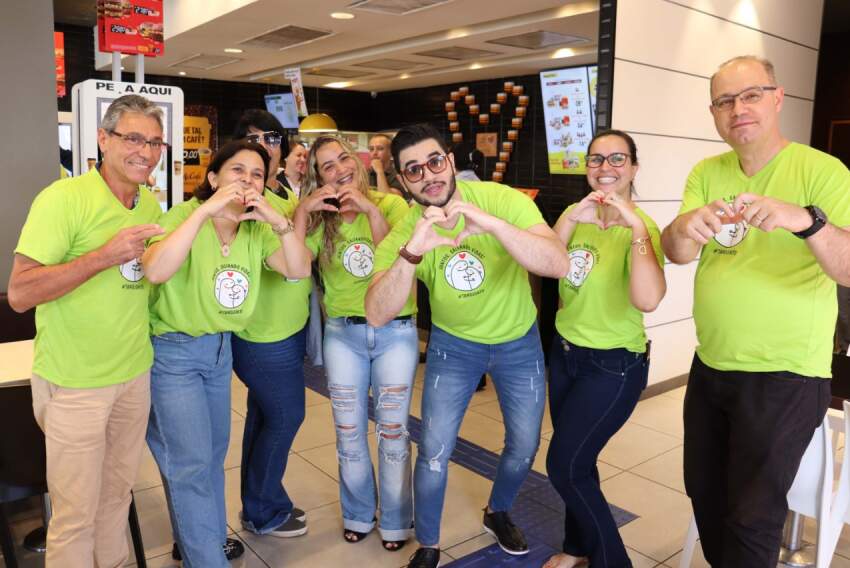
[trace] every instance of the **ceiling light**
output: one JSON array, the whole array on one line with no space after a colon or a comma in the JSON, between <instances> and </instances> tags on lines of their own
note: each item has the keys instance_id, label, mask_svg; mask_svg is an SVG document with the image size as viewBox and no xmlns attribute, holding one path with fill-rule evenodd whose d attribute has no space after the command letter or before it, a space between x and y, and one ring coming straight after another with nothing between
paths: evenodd
<instances>
[{"instance_id":1,"label":"ceiling light","mask_svg":"<svg viewBox=\"0 0 850 568\"><path fill-rule=\"evenodd\" d=\"M551 57L553 59L557 59L561 58L572 57L575 55L575 51L570 48L562 48L555 51Z\"/></svg>"},{"instance_id":2,"label":"ceiling light","mask_svg":"<svg viewBox=\"0 0 850 568\"><path fill-rule=\"evenodd\" d=\"M301 122L298 130L303 133L308 132L334 132L338 131L337 123L328 115L323 113L313 113L304 118Z\"/></svg>"},{"instance_id":3,"label":"ceiling light","mask_svg":"<svg viewBox=\"0 0 850 568\"><path fill-rule=\"evenodd\" d=\"M469 69L472 70L481 69L482 67L483 66L479 63L474 63L469 66Z\"/></svg>"},{"instance_id":4,"label":"ceiling light","mask_svg":"<svg viewBox=\"0 0 850 568\"><path fill-rule=\"evenodd\" d=\"M224 52L229 53L233 53L237 54L239 53L243 53L243 50L238 48L226 48L225 47Z\"/></svg>"},{"instance_id":5,"label":"ceiling light","mask_svg":"<svg viewBox=\"0 0 850 568\"><path fill-rule=\"evenodd\" d=\"M330 82L332 83L325 84L324 87L337 89L341 89L346 88L352 85L354 83L350 82Z\"/></svg>"},{"instance_id":6,"label":"ceiling light","mask_svg":"<svg viewBox=\"0 0 850 568\"><path fill-rule=\"evenodd\" d=\"M404 73L399 76L399 79L407 79L411 76L407 73Z\"/></svg>"},{"instance_id":7,"label":"ceiling light","mask_svg":"<svg viewBox=\"0 0 850 568\"><path fill-rule=\"evenodd\" d=\"M179 74L181 76L185 76L187 73L184 71L179 71L178 75Z\"/></svg>"},{"instance_id":8,"label":"ceiling light","mask_svg":"<svg viewBox=\"0 0 850 568\"><path fill-rule=\"evenodd\" d=\"M344 12L334 12L329 15L333 18L341 20L350 20L355 18L355 15L350 13Z\"/></svg>"}]
</instances>

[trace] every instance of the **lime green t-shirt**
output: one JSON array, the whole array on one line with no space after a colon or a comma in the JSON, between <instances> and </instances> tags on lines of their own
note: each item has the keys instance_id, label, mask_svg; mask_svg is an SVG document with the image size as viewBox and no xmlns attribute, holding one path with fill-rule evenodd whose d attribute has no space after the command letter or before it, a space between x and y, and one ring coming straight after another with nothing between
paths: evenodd
<instances>
[{"instance_id":1,"label":"lime green t-shirt","mask_svg":"<svg viewBox=\"0 0 850 568\"><path fill-rule=\"evenodd\" d=\"M697 354L705 364L715 369L757 372L788 371L811 377L830 377L833 340L837 312L836 283L824 273L805 241L782 229L766 233L742 223L727 224L702 250L695 278L694 315L698 339ZM680 215L719 199L732 202L738 194L745 192L767 196L802 206L816 205L826 213L831 223L839 227L850 226L850 173L838 159L804 145L792 143L780 151L761 171L749 178L742 172L735 152L730 152L704 160L696 165L688 177Z\"/></svg>"},{"instance_id":2,"label":"lime green t-shirt","mask_svg":"<svg viewBox=\"0 0 850 568\"><path fill-rule=\"evenodd\" d=\"M429 289L433 324L460 338L484 344L495 344L515 340L528 332L536 317L527 271L518 264L498 240L492 234L472 235L457 247L441 246L425 254L421 263L417 265L416 275ZM534 202L523 193L506 186L490 182L469 182L456 180L461 199L524 230L545 223ZM398 257L398 251L410 238L425 209L417 203L405 219L397 225L378 247L375 265L375 272L388 270ZM464 229L465 222L462 216L451 231L434 226L438 233L453 239Z\"/></svg>"},{"instance_id":3,"label":"lime green t-shirt","mask_svg":"<svg viewBox=\"0 0 850 568\"><path fill-rule=\"evenodd\" d=\"M149 323L148 312L149 283L145 278L140 262L133 260L100 272L70 292L36 308L36 334L33 372L54 384L70 388L95 388L126 382L151 368L153 354L148 332ZM85 174L53 183L38 195L32 205L15 252L47 266L67 263L104 245L122 229L143 224L156 223L162 212L155 198L145 189L140 187L138 204L132 209L127 209L114 195L95 168Z\"/></svg>"},{"instance_id":4,"label":"lime green t-shirt","mask_svg":"<svg viewBox=\"0 0 850 568\"><path fill-rule=\"evenodd\" d=\"M300 330L306 325L309 314L309 297L312 287L311 277L293 281L272 270L263 270L260 277L261 281L256 307L245 329L235 332L237 336L247 341L266 343L284 340ZM279 213L291 218L298 203L298 199L290 189L283 187L287 200L266 189L264 195L269 203Z\"/></svg>"},{"instance_id":5,"label":"lime green t-shirt","mask_svg":"<svg viewBox=\"0 0 850 568\"><path fill-rule=\"evenodd\" d=\"M230 255L224 258L212 220L207 220L198 231L186 260L169 280L154 287L151 298L151 334L158 335L169 332L181 332L192 336L241 330L246 327L257 303L262 282L261 273L266 268L264 260L281 246L279 239L266 223L252 221L240 223L236 237L230 245ZM202 204L194 198L175 206L163 215L161 223L167 234L151 240L159 241L172 232Z\"/></svg>"},{"instance_id":6,"label":"lime green t-shirt","mask_svg":"<svg viewBox=\"0 0 850 568\"><path fill-rule=\"evenodd\" d=\"M366 215L359 213L352 223L341 222L330 265L319 267L324 288L324 306L329 317L365 316L365 296L374 270L375 250L370 225ZM409 211L407 203L398 196L370 190L368 194L371 201L376 204L391 228L405 218ZM323 245L323 225L307 237L307 246L315 256L319 255ZM412 291L399 315L409 315L416 312L416 297Z\"/></svg>"},{"instance_id":7,"label":"lime green t-shirt","mask_svg":"<svg viewBox=\"0 0 850 568\"><path fill-rule=\"evenodd\" d=\"M646 349L646 336L643 324L643 313L631 304L629 290L632 250L632 229L616 225L604 231L596 225L578 224L567 247L570 264L568 275L559 281L559 292L562 304L556 315L556 329L561 336L576 345L598 349L624 348L642 354ZM663 268L664 258L660 242L660 232L654 221L638 208L636 212L646 226L659 265ZM574 209L574 204L566 210Z\"/></svg>"}]
</instances>

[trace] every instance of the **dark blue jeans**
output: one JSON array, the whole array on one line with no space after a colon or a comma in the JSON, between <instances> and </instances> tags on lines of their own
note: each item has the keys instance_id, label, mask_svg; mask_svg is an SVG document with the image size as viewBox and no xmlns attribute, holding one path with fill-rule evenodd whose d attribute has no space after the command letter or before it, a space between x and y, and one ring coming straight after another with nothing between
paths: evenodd
<instances>
[{"instance_id":1,"label":"dark blue jeans","mask_svg":"<svg viewBox=\"0 0 850 568\"><path fill-rule=\"evenodd\" d=\"M621 428L633 411L647 382L648 362L644 354L633 353L625 349L603 350L574 346L555 334L550 355L550 381L549 385L550 407L554 430L547 456L547 471L551 482L565 502L565 533L563 549L568 555L589 557L590 565L615 568L632 566L601 488L596 462L599 454L612 436Z\"/></svg>"},{"instance_id":2,"label":"dark blue jeans","mask_svg":"<svg viewBox=\"0 0 850 568\"><path fill-rule=\"evenodd\" d=\"M241 472L242 519L245 528L258 534L267 533L288 520L293 508L293 504L282 484L289 451L297 432L305 417L304 364L306 333L304 329L287 338L273 343L259 343L242 340L234 335L232 341L234 370L248 389L247 413L243 438Z\"/></svg>"}]
</instances>

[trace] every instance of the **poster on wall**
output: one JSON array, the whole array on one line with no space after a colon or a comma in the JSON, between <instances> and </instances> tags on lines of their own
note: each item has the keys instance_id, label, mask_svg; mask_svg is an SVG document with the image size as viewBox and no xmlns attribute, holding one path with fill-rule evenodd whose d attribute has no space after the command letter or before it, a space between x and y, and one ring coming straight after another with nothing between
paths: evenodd
<instances>
[{"instance_id":1,"label":"poster on wall","mask_svg":"<svg viewBox=\"0 0 850 568\"><path fill-rule=\"evenodd\" d=\"M64 32L54 32L54 50L56 77L56 87L57 97L64 97L66 94L65 69L64 46Z\"/></svg>"},{"instance_id":2,"label":"poster on wall","mask_svg":"<svg viewBox=\"0 0 850 568\"><path fill-rule=\"evenodd\" d=\"M97 0L98 45L101 52L118 52L126 54L142 54L148 56L159 56L164 54L163 0Z\"/></svg>"},{"instance_id":3,"label":"poster on wall","mask_svg":"<svg viewBox=\"0 0 850 568\"><path fill-rule=\"evenodd\" d=\"M203 180L213 152L211 140L212 126L207 116L197 116L185 115L183 126L183 141L184 145L183 154L183 184L186 192L192 192Z\"/></svg>"},{"instance_id":4,"label":"poster on wall","mask_svg":"<svg viewBox=\"0 0 850 568\"><path fill-rule=\"evenodd\" d=\"M292 68L288 68L284 70L284 78L290 81L292 93L295 99L295 104L299 117L306 117L308 113L306 103L301 75L301 71L300 67L296 67Z\"/></svg>"},{"instance_id":5,"label":"poster on wall","mask_svg":"<svg viewBox=\"0 0 850 568\"><path fill-rule=\"evenodd\" d=\"M593 135L593 110L594 104L591 98L590 81L587 66L540 72L540 75L548 153L550 174L584 174L587 146Z\"/></svg>"}]
</instances>

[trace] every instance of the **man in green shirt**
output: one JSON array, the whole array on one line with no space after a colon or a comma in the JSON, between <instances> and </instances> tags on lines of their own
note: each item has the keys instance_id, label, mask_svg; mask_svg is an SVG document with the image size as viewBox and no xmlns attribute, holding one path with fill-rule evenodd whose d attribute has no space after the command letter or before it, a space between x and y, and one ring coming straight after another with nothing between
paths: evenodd
<instances>
[{"instance_id":1,"label":"man in green shirt","mask_svg":"<svg viewBox=\"0 0 850 568\"><path fill-rule=\"evenodd\" d=\"M46 563L48 567L122 566L128 557L126 530L131 491L139 465L150 408L149 374L152 361L148 313L148 284L139 261L148 239L163 232L156 223L161 213L157 200L143 186L159 160L164 147L161 109L139 95L126 95L115 100L108 108L98 131L98 144L104 158L98 167L81 176L57 181L41 192L34 201L20 236L8 289L9 303L19 313L36 306L36 334L32 386L34 413L46 439L47 480L54 511L48 529Z\"/></svg>"},{"instance_id":2,"label":"man in green shirt","mask_svg":"<svg viewBox=\"0 0 850 568\"><path fill-rule=\"evenodd\" d=\"M850 173L837 159L783 137L778 126L785 90L777 84L771 62L747 55L725 62L711 78L711 112L718 132L734 151L704 160L695 166L688 179L679 216L663 231L662 244L667 257L675 263L686 264L700 257L695 279L694 312L698 344L691 369L684 410L685 432L684 461L686 490L692 501L706 559L713 566L758 568L776 565L787 507L786 496L805 450L825 414L830 398L831 354L836 312L835 282L850 283Z\"/></svg>"},{"instance_id":3,"label":"man in green shirt","mask_svg":"<svg viewBox=\"0 0 850 568\"><path fill-rule=\"evenodd\" d=\"M455 181L453 158L439 134L430 125L416 125L400 129L392 143L393 158L401 168L402 181L417 203L378 245L373 277L365 303L368 322L378 328L401 312L415 277L429 288L433 327L428 350L422 406L423 431L414 477L415 528L420 547L411 561L410 568L435 568L439 561L440 521L447 479L447 467L465 411L483 372L492 375L505 421L506 442L484 517L484 529L495 536L504 552L514 555L528 554L528 547L521 532L507 514L533 460L538 446L545 394L544 363L527 272L558 278L565 276L569 264L564 247L543 219L533 202L519 191L494 183Z\"/></svg>"}]
</instances>

